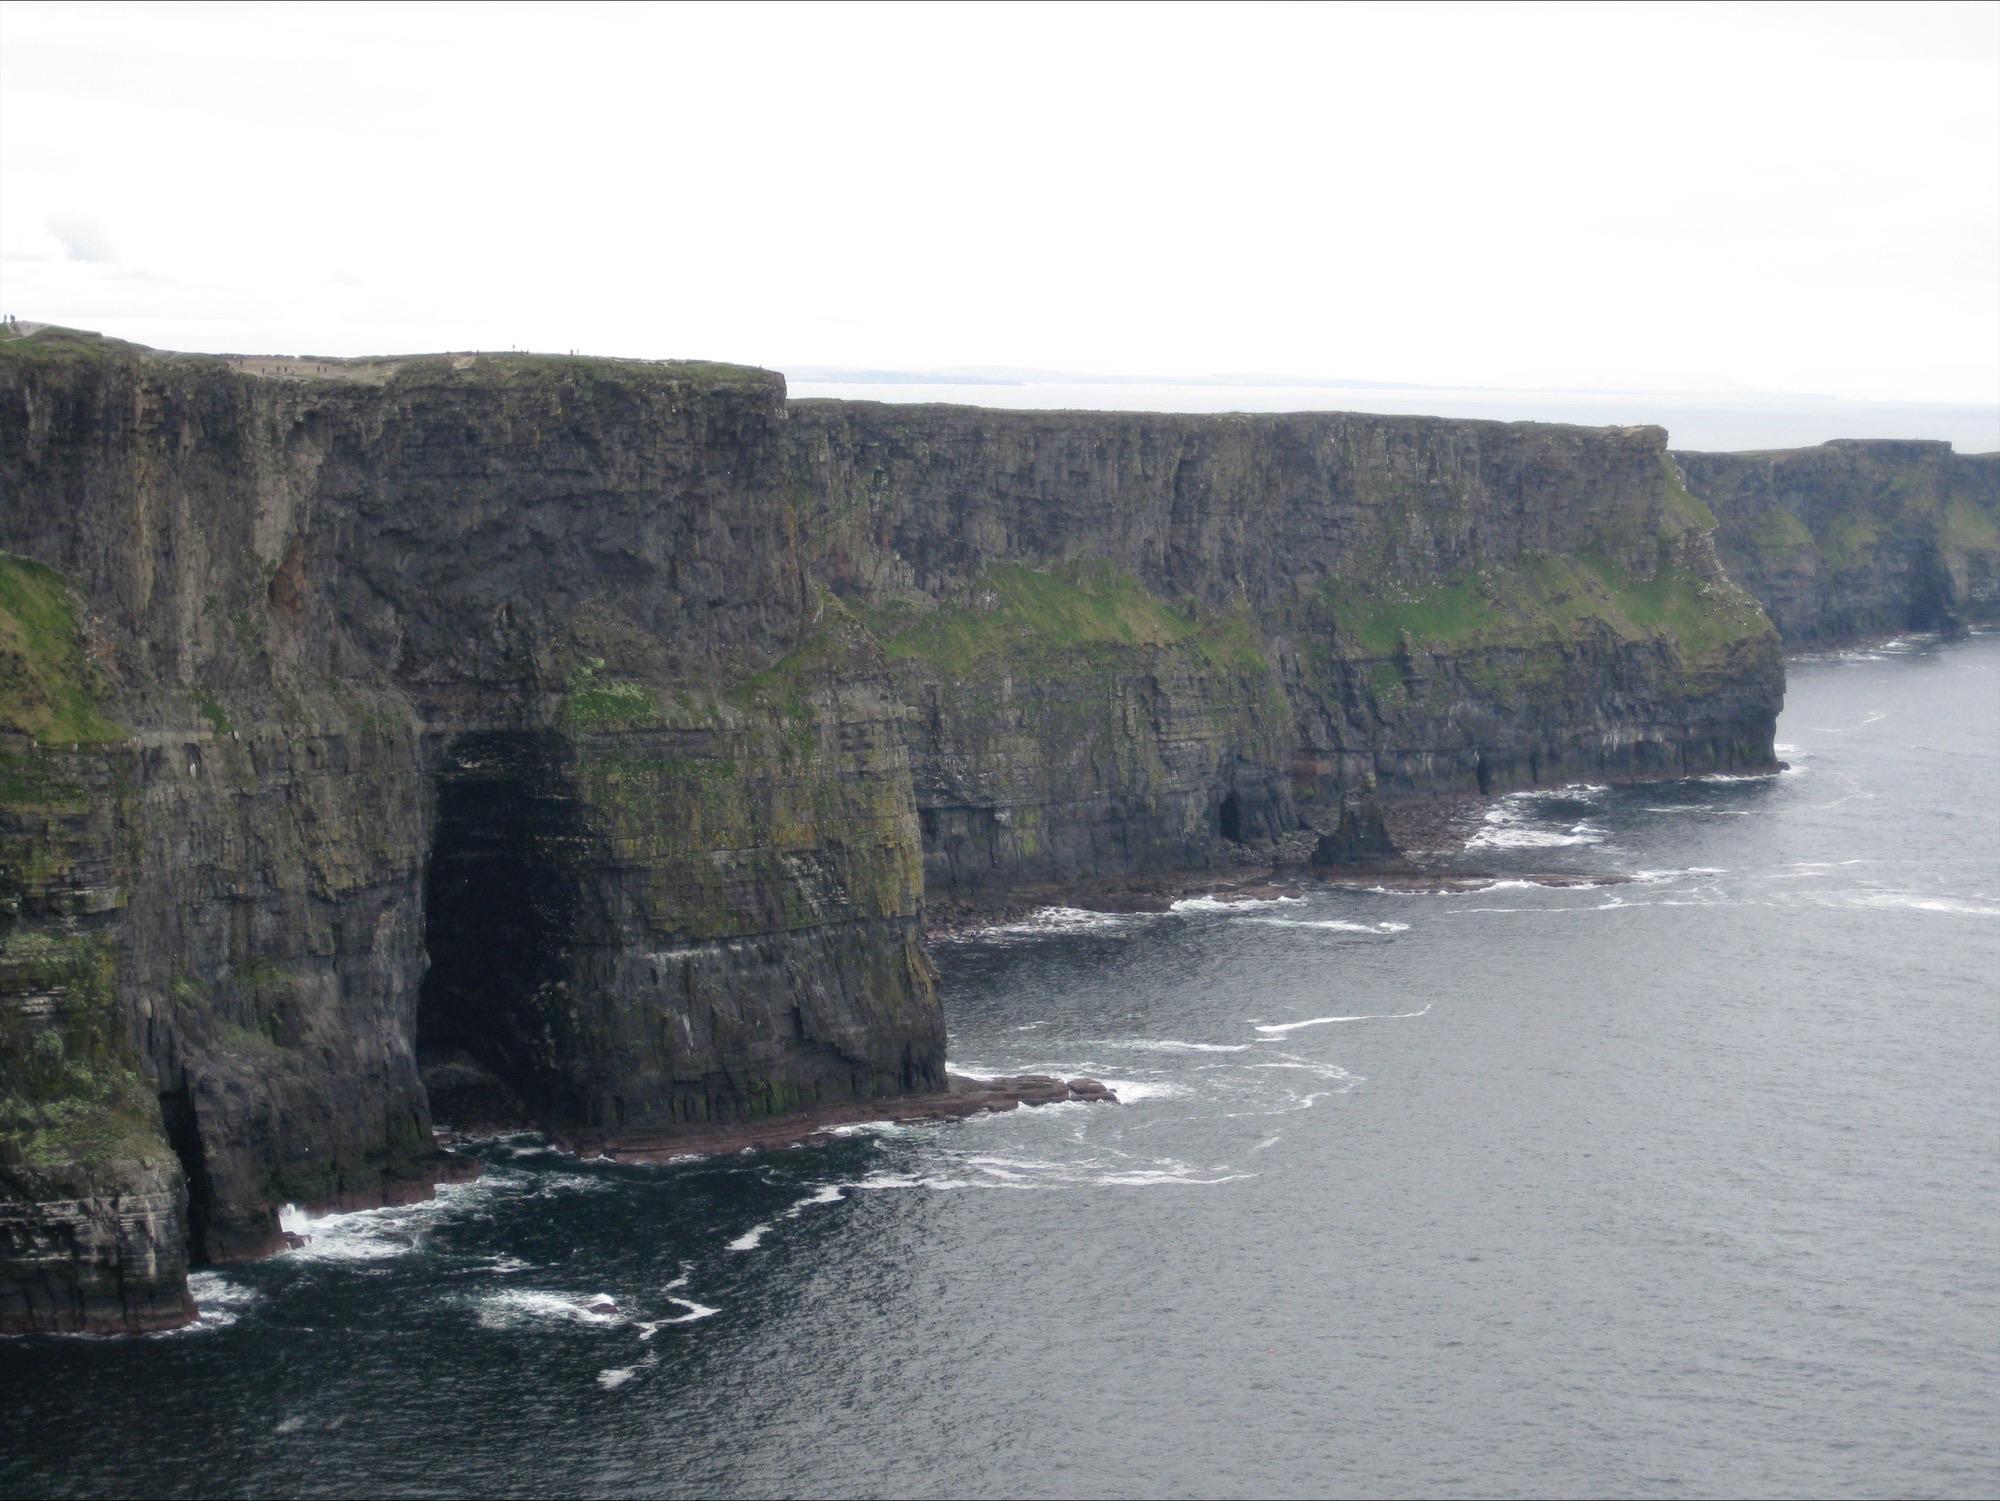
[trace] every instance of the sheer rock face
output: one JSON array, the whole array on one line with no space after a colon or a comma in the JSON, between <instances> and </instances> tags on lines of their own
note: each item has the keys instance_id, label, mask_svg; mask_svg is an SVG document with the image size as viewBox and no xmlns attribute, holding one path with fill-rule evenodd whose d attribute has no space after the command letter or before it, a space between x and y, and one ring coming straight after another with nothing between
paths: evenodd
<instances>
[{"instance_id":1,"label":"sheer rock face","mask_svg":"<svg viewBox=\"0 0 2000 1501\"><path fill-rule=\"evenodd\" d=\"M1713 520L1685 490L1656 428L1596 429L1335 414L1224 417L1004 412L801 401L791 408L798 490L814 504L815 571L882 641L901 697L916 708L907 730L931 892L954 897L1114 871L1225 862L1306 822L1331 831L1343 803L1364 798L1766 766L1783 677L1769 623L1721 573L1707 535Z\"/></svg>"},{"instance_id":2,"label":"sheer rock face","mask_svg":"<svg viewBox=\"0 0 2000 1501\"><path fill-rule=\"evenodd\" d=\"M187 1316L184 1265L274 1250L280 1203L357 1206L421 1196L439 1171L421 1065L457 1110L513 1109L573 1139L653 1142L944 1088L942 1019L920 942L923 899L977 903L1022 884L1245 861L1378 796L1768 765L1782 672L1769 622L1726 579L1656 429L1598 430L1346 416L1178 418L785 404L779 377L730 367L495 356L344 362L166 356L51 330L0 346L0 1328L147 1328Z\"/></svg>"},{"instance_id":3,"label":"sheer rock face","mask_svg":"<svg viewBox=\"0 0 2000 1501\"><path fill-rule=\"evenodd\" d=\"M1959 455L1941 441L1841 440L1806 449L1728 454L1677 453L1692 489L1712 506L1719 521L1716 545L1731 577L1757 597L1789 645L1811 645L1916 630L1957 630L1972 623L2000 619L2000 454Z\"/></svg>"},{"instance_id":4,"label":"sheer rock face","mask_svg":"<svg viewBox=\"0 0 2000 1501\"><path fill-rule=\"evenodd\" d=\"M418 1052L469 1047L551 1126L671 1130L942 1084L943 1023L918 937L922 866L899 713L868 644L819 612L783 483L784 393L777 377L723 367L452 359L341 367L340 379L246 373L225 360L164 357L75 338L0 349L0 591L26 579L64 619L30 641L0 592L0 834L1 1173L0 1326L141 1329L186 1312L185 1264L273 1251L280 1204L356 1207L425 1195L438 1169ZM427 932L427 909L442 907L458 927ZM89 1026L61 1019L87 989ZM118 1129L70 1130L79 1109Z\"/></svg>"}]
</instances>

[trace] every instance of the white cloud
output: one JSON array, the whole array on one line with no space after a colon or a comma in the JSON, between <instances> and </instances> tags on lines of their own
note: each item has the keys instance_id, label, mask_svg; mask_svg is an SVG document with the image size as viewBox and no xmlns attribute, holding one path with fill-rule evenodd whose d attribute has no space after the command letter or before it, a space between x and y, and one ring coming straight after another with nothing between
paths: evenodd
<instances>
[{"instance_id":1,"label":"white cloud","mask_svg":"<svg viewBox=\"0 0 2000 1501\"><path fill-rule=\"evenodd\" d=\"M341 351L510 345L793 363L901 366L1000 364L1155 373L1273 371L1425 382L1504 382L1541 370L1618 386L1693 371L1741 386L1903 399L2000 401L2000 8L1989 6L1618 7L1274 6L69 7L11 4L0 11L0 273L9 309L165 345ZM150 303L42 234L65 214L117 231L61 243L105 247L159 279Z\"/></svg>"},{"instance_id":2,"label":"white cloud","mask_svg":"<svg viewBox=\"0 0 2000 1501\"><path fill-rule=\"evenodd\" d=\"M63 256L70 260L88 263L107 263L116 261L117 257L108 235L99 221L89 214L67 213L50 216L46 225L48 232L60 245Z\"/></svg>"}]
</instances>

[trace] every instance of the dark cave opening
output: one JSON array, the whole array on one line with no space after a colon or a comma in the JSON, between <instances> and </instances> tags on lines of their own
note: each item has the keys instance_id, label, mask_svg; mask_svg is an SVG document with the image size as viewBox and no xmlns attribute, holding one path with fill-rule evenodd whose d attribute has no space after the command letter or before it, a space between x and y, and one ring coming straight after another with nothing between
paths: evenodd
<instances>
[{"instance_id":1,"label":"dark cave opening","mask_svg":"<svg viewBox=\"0 0 2000 1501\"><path fill-rule=\"evenodd\" d=\"M580 812L561 769L556 742L544 735L498 732L460 735L448 745L437 778L437 812L426 880L425 941L430 963L419 997L416 1044L434 1122L461 1128L534 1124L548 1119L560 1103L554 1034L559 1012L548 1004L564 985L582 903L574 855L583 836Z\"/></svg>"},{"instance_id":2,"label":"dark cave opening","mask_svg":"<svg viewBox=\"0 0 2000 1501\"><path fill-rule=\"evenodd\" d=\"M1218 830L1222 837L1233 842L1242 842L1242 809L1237 793L1231 790L1222 800L1218 810Z\"/></svg>"},{"instance_id":3,"label":"dark cave opening","mask_svg":"<svg viewBox=\"0 0 2000 1501\"><path fill-rule=\"evenodd\" d=\"M159 1092L158 1096L164 1129L170 1146L183 1166L188 1192L188 1243L190 1263L204 1264L211 1258L208 1244L209 1216L212 1193L190 1089L184 1082L177 1090Z\"/></svg>"}]
</instances>

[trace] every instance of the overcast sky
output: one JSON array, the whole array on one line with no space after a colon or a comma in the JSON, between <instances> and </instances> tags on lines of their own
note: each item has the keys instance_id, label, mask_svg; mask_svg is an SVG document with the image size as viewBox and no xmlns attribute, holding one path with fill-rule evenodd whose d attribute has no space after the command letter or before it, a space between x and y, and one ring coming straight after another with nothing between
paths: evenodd
<instances>
[{"instance_id":1,"label":"overcast sky","mask_svg":"<svg viewBox=\"0 0 2000 1501\"><path fill-rule=\"evenodd\" d=\"M2000 5L1782 6L616 6L89 6L0 4L0 303L7 312L181 349L353 353L509 346L786 365L926 367L997 364L1144 374L1263 372L1410 382L1798 390L1898 401L2000 402Z\"/></svg>"}]
</instances>

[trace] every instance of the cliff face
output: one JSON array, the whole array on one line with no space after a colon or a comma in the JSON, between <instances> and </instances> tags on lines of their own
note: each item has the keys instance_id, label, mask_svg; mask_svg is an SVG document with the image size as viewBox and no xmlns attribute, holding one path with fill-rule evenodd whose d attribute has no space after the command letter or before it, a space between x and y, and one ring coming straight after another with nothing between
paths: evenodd
<instances>
[{"instance_id":1,"label":"cliff face","mask_svg":"<svg viewBox=\"0 0 2000 1501\"><path fill-rule=\"evenodd\" d=\"M1810 449L1728 454L1677 453L1692 489L1712 505L1719 520L1715 544L1730 575L1758 598L1788 643L1807 644L1914 630L1953 630L1975 621L2000 619L2000 454L1959 455L1947 443L1919 441L1835 441Z\"/></svg>"},{"instance_id":2,"label":"cliff face","mask_svg":"<svg viewBox=\"0 0 2000 1501\"><path fill-rule=\"evenodd\" d=\"M1659 433L1345 416L1209 418L1027 414L786 402L777 376L729 367L511 357L241 362L157 354L52 331L0 345L0 1328L143 1329L186 1318L185 1265L273 1249L280 1203L366 1205L430 1192L433 1124L531 1121L584 1140L672 1133L938 1086L944 1031L919 933L923 900L978 902L1022 885L1301 853L1377 796L1767 765L1783 680L1769 622L1716 568L1706 512L1683 489Z\"/></svg>"},{"instance_id":3,"label":"cliff face","mask_svg":"<svg viewBox=\"0 0 2000 1501\"><path fill-rule=\"evenodd\" d=\"M812 503L817 573L877 634L913 716L907 729L931 892L956 895L1164 863L1206 864L1309 823L1332 829L1342 802L1362 793L1394 795L1765 765L1783 678L1767 621L1720 572L1707 537L1714 521L1680 483L1657 428L1609 430L1334 414L1206 417L1001 412L805 401L792 404L797 490Z\"/></svg>"},{"instance_id":4,"label":"cliff face","mask_svg":"<svg viewBox=\"0 0 2000 1501\"><path fill-rule=\"evenodd\" d=\"M917 935L922 866L896 710L868 644L821 621L782 483L784 402L777 377L725 368L483 360L345 366L338 379L246 375L228 365L45 336L0 352L0 551L0 723L6 759L0 854L0 1165L10 1200L0 1231L0 1323L11 1328L145 1328L186 1316L185 1255L225 1259L271 1250L280 1203L368 1204L426 1193L436 1171L421 1063L495 1080L550 1127L671 1127L911 1089L942 1079L943 1025Z\"/></svg>"}]
</instances>

